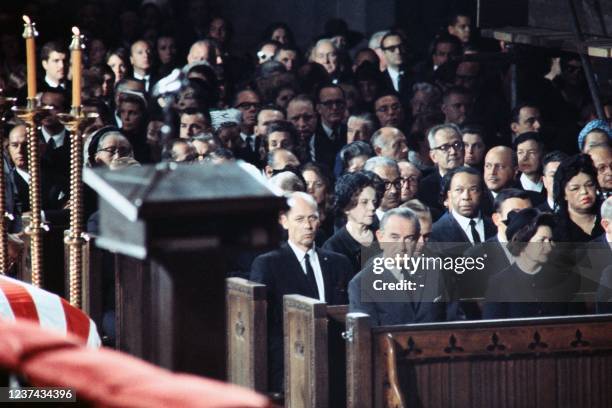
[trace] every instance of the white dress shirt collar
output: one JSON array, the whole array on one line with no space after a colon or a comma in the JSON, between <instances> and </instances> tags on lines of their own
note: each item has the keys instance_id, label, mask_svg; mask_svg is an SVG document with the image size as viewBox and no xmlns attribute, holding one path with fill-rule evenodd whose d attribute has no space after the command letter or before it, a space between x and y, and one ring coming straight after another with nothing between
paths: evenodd
<instances>
[{"instance_id":1,"label":"white dress shirt collar","mask_svg":"<svg viewBox=\"0 0 612 408\"><path fill-rule=\"evenodd\" d=\"M501 236L499 232L498 232L497 236L497 240L498 240L506 256L511 264L515 261L514 257L509 251L507 247L508 243L506 238Z\"/></svg>"},{"instance_id":2,"label":"white dress shirt collar","mask_svg":"<svg viewBox=\"0 0 612 408\"><path fill-rule=\"evenodd\" d=\"M60 87L65 89L65 84L56 82L47 76L45 76L45 81L51 88L55 88Z\"/></svg>"},{"instance_id":3,"label":"white dress shirt collar","mask_svg":"<svg viewBox=\"0 0 612 408\"><path fill-rule=\"evenodd\" d=\"M522 173L520 179L521 184L523 188L523 189L540 193L543 189L543 183L541 180L537 183L535 183L524 173Z\"/></svg>"},{"instance_id":4,"label":"white dress shirt collar","mask_svg":"<svg viewBox=\"0 0 612 408\"><path fill-rule=\"evenodd\" d=\"M330 140L334 140L332 137L334 130L328 126L322 121L321 124L324 131L327 136Z\"/></svg>"},{"instance_id":5,"label":"white dress shirt collar","mask_svg":"<svg viewBox=\"0 0 612 408\"><path fill-rule=\"evenodd\" d=\"M480 213L477 216L470 218L463 216L454 210L450 214L452 215L459 224L462 229L465 233L471 243L475 243L474 242L471 231L470 222L473 219L476 223L475 227L480 237L482 243L485 241L484 223Z\"/></svg>"},{"instance_id":6,"label":"white dress shirt collar","mask_svg":"<svg viewBox=\"0 0 612 408\"><path fill-rule=\"evenodd\" d=\"M30 177L29 173L17 167L15 167L15 171L22 177L27 184L30 184Z\"/></svg>"},{"instance_id":7,"label":"white dress shirt collar","mask_svg":"<svg viewBox=\"0 0 612 408\"><path fill-rule=\"evenodd\" d=\"M59 147L63 146L66 132L64 128L62 131L56 134L52 135L46 130L44 126L42 128L41 126L43 136L45 141L45 143L49 143L49 139L53 138L55 144L55 148L59 148Z\"/></svg>"},{"instance_id":8,"label":"white dress shirt collar","mask_svg":"<svg viewBox=\"0 0 612 408\"><path fill-rule=\"evenodd\" d=\"M323 278L322 270L319 261L317 253L314 246L306 252L301 249L296 245L289 240L287 242L289 246L295 255L305 275L307 272L305 261L305 255L308 254L309 256L309 260L315 276L315 281L316 281L319 294L319 300L325 302L325 288Z\"/></svg>"},{"instance_id":9,"label":"white dress shirt collar","mask_svg":"<svg viewBox=\"0 0 612 408\"><path fill-rule=\"evenodd\" d=\"M400 71L389 66L388 65L387 69L393 85L394 89L399 92L399 81Z\"/></svg>"}]
</instances>

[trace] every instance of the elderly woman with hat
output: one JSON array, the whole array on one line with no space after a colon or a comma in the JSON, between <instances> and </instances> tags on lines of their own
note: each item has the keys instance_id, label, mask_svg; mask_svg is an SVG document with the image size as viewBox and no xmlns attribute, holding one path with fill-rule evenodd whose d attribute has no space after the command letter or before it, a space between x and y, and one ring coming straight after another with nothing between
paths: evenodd
<instances>
[{"instance_id":1,"label":"elderly woman with hat","mask_svg":"<svg viewBox=\"0 0 612 408\"><path fill-rule=\"evenodd\" d=\"M583 153L587 153L593 147L601 145L606 145L610 146L612 143L612 130L607 121L596 119L587 123L587 125L580 131L578 138L578 148Z\"/></svg>"},{"instance_id":2,"label":"elderly woman with hat","mask_svg":"<svg viewBox=\"0 0 612 408\"><path fill-rule=\"evenodd\" d=\"M541 212L533 207L510 213L506 222L507 226L508 250L514 258L514 262L508 267L490 278L487 287L483 317L488 319L503 318L533 317L568 314L569 307L567 301L571 292L572 280L549 261L553 250L553 232L555 222L552 214Z\"/></svg>"}]
</instances>

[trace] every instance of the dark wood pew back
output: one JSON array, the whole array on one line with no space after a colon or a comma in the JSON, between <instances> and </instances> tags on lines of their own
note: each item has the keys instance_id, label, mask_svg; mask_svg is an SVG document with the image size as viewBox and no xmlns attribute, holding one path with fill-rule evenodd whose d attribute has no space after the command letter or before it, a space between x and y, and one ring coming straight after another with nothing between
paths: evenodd
<instances>
[{"instance_id":1,"label":"dark wood pew back","mask_svg":"<svg viewBox=\"0 0 612 408\"><path fill-rule=\"evenodd\" d=\"M329 407L344 406L344 341L341 336L344 329L344 320L348 310L348 305L334 306L328 306L325 302L298 295L287 295L284 299L284 332L285 366L285 407Z\"/></svg>"},{"instance_id":2,"label":"dark wood pew back","mask_svg":"<svg viewBox=\"0 0 612 408\"><path fill-rule=\"evenodd\" d=\"M227 357L228 381L263 393L267 392L268 383L267 362L267 313L266 290L265 285L260 284L240 278L227 278L226 283L226 315L227 323L226 327L227 333L226 337L228 353Z\"/></svg>"},{"instance_id":3,"label":"dark wood pew back","mask_svg":"<svg viewBox=\"0 0 612 408\"><path fill-rule=\"evenodd\" d=\"M393 326L371 328L367 314L348 314L347 327L350 341L347 347L348 407L406 407L410 406L437 407L459 406L466 407L517 406L552 407L607 407L612 405L612 315L498 320Z\"/></svg>"}]
</instances>

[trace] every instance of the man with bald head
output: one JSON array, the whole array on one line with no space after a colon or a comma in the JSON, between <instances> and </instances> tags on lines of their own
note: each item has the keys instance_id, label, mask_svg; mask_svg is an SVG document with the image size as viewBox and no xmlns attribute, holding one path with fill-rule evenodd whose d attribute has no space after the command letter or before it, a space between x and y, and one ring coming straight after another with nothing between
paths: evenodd
<instances>
[{"instance_id":1,"label":"man with bald head","mask_svg":"<svg viewBox=\"0 0 612 408\"><path fill-rule=\"evenodd\" d=\"M217 64L217 56L216 49L214 45L211 40L204 39L206 40L200 40L193 43L191 47L187 56L187 63L190 64L203 61L208 63L212 67Z\"/></svg>"},{"instance_id":2,"label":"man with bald head","mask_svg":"<svg viewBox=\"0 0 612 408\"><path fill-rule=\"evenodd\" d=\"M505 146L497 146L490 149L485 156L484 165L484 177L487 188L491 193L494 199L500 191L506 188L515 186L515 178L518 172L514 157L513 150Z\"/></svg>"},{"instance_id":3,"label":"man with bald head","mask_svg":"<svg viewBox=\"0 0 612 408\"><path fill-rule=\"evenodd\" d=\"M588 153L592 160L597 172L597 178L600 188L600 192L603 198L606 199L612 195L612 148L607 145L600 145L591 148Z\"/></svg>"},{"instance_id":4,"label":"man with bald head","mask_svg":"<svg viewBox=\"0 0 612 408\"><path fill-rule=\"evenodd\" d=\"M288 235L288 240L278 249L257 257L252 264L250 279L266 285L268 312L268 332L269 382L271 391L280 392L283 388L283 296L289 294L297 294L306 296L332 304L346 304L348 300L346 291L349 277L352 273L351 262L343 255L321 249L315 247L315 237L320 225L317 203L312 196L302 192L291 193L287 201L289 209L280 215L280 223Z\"/></svg>"},{"instance_id":5,"label":"man with bald head","mask_svg":"<svg viewBox=\"0 0 612 408\"><path fill-rule=\"evenodd\" d=\"M408 149L405 134L395 127L383 127L374 133L371 138L371 143L376 155L389 158L398 161L407 159Z\"/></svg>"}]
</instances>

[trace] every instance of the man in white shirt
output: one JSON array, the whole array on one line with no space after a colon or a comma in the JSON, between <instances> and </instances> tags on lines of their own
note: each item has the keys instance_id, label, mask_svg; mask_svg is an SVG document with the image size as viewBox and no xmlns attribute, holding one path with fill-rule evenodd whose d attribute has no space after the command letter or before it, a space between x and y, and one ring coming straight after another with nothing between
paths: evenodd
<instances>
[{"instance_id":1,"label":"man in white shirt","mask_svg":"<svg viewBox=\"0 0 612 408\"><path fill-rule=\"evenodd\" d=\"M517 136L513 143L513 149L517 158L518 168L521 173L520 180L521 187L525 190L537 192L543 195L544 186L542 180L542 161L544 145L539 133L531 132L527 132Z\"/></svg>"},{"instance_id":2,"label":"man in white shirt","mask_svg":"<svg viewBox=\"0 0 612 408\"><path fill-rule=\"evenodd\" d=\"M149 92L153 84L150 72L152 59L152 49L148 42L144 40L137 40L131 45L130 61L133 68L133 75L134 79L143 81L145 85L145 91Z\"/></svg>"},{"instance_id":3,"label":"man in white shirt","mask_svg":"<svg viewBox=\"0 0 612 408\"><path fill-rule=\"evenodd\" d=\"M543 159L543 175L542 179L546 193L546 200L537 206L538 209L545 212L554 212L555 205L554 204L553 188L554 180L554 176L561 162L569 156L563 152L556 150L558 151L553 151L545 155Z\"/></svg>"},{"instance_id":4,"label":"man in white shirt","mask_svg":"<svg viewBox=\"0 0 612 408\"><path fill-rule=\"evenodd\" d=\"M47 42L41 49L41 61L45 74L44 83L42 89L44 91L50 89L59 89L63 91L68 89L66 82L67 60L67 50L63 45L57 42Z\"/></svg>"},{"instance_id":5,"label":"man in white shirt","mask_svg":"<svg viewBox=\"0 0 612 408\"><path fill-rule=\"evenodd\" d=\"M288 232L288 241L277 250L261 255L254 260L251 269L250 279L266 285L268 300L269 347L270 389L277 392L282 389L283 369L283 296L287 294L298 294L311 297L332 304L346 304L348 299L346 291L349 277L352 273L351 262L343 255L314 247L315 237L320 224L317 204L313 197L303 192L293 192L288 199L289 210L280 217L281 226Z\"/></svg>"},{"instance_id":6,"label":"man in white shirt","mask_svg":"<svg viewBox=\"0 0 612 408\"><path fill-rule=\"evenodd\" d=\"M407 78L404 78L404 71L403 67L405 56L405 44L402 37L399 33L391 31L382 37L381 44L381 48L383 52L383 56L387 66L387 68L383 73L391 84L394 90L404 97L410 90L410 85L406 82Z\"/></svg>"}]
</instances>

